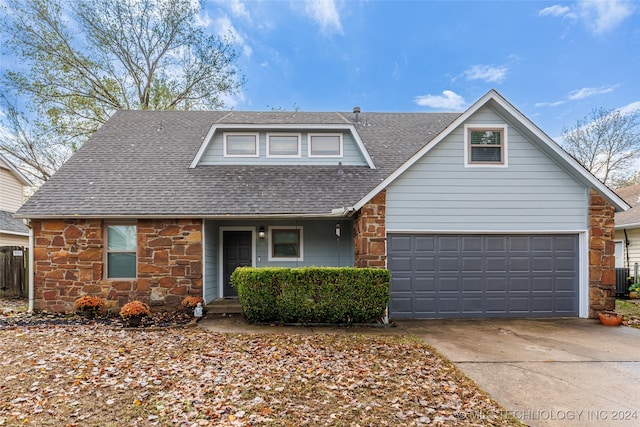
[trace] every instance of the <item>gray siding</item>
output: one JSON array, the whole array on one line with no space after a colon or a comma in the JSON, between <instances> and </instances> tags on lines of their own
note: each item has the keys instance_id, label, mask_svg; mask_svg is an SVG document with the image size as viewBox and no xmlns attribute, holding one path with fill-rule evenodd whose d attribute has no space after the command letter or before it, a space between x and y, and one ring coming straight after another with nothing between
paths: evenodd
<instances>
[{"instance_id":1,"label":"gray siding","mask_svg":"<svg viewBox=\"0 0 640 427\"><path fill-rule=\"evenodd\" d=\"M466 123L480 124L508 124L508 168L464 168L464 127L461 126L393 182L387 189L387 229L395 231L409 230L494 232L503 231L551 231L584 230L587 226L588 193L586 189L528 140L514 127L485 106Z\"/></svg>"},{"instance_id":2,"label":"gray siding","mask_svg":"<svg viewBox=\"0 0 640 427\"><path fill-rule=\"evenodd\" d=\"M215 221L211 221L205 220L204 253L205 272L204 283L204 293L207 303L218 297L219 293L218 282L218 259L217 255L218 251L218 230Z\"/></svg>"},{"instance_id":3,"label":"gray siding","mask_svg":"<svg viewBox=\"0 0 640 427\"><path fill-rule=\"evenodd\" d=\"M344 165L366 166L367 163L351 133L346 131L337 131L333 132L327 131L320 132L312 131L297 132L293 130L281 131L270 130L267 132L259 132L259 157L224 157L224 131L218 130L213 137L202 157L198 165L216 165L223 164L227 165L232 164L254 165L258 164L269 165L337 165L339 161ZM315 134L320 133L342 133L343 137L343 158L334 157L330 158L308 158L308 137L309 133ZM301 158L266 158L266 143L267 133L289 134L301 134ZM247 132L255 133L255 130L247 130ZM232 132L243 132L234 129Z\"/></svg>"},{"instance_id":4,"label":"gray siding","mask_svg":"<svg viewBox=\"0 0 640 427\"><path fill-rule=\"evenodd\" d=\"M352 221L343 219L339 221L341 225L341 237L337 240L335 232L336 220L257 220L205 220L205 292L208 300L217 298L219 294L219 274L220 244L219 240L220 227L254 227L257 237L257 231L260 226L264 226L267 231L270 226L298 226L303 227L303 261L295 262L270 262L268 258L269 245L268 234L264 240L256 239L256 267L292 267L315 266L354 266L353 225Z\"/></svg>"}]
</instances>

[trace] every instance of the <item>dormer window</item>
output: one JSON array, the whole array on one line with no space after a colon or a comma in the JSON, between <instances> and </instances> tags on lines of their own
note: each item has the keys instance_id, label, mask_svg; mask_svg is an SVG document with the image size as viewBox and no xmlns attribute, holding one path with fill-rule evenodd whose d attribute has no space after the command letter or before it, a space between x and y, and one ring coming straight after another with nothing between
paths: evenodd
<instances>
[{"instance_id":1,"label":"dormer window","mask_svg":"<svg viewBox=\"0 0 640 427\"><path fill-rule=\"evenodd\" d=\"M301 158L301 138L300 134L273 134L269 133L267 136L267 157L282 158Z\"/></svg>"},{"instance_id":2,"label":"dormer window","mask_svg":"<svg viewBox=\"0 0 640 427\"><path fill-rule=\"evenodd\" d=\"M258 157L259 153L258 149L259 133L224 133L224 157Z\"/></svg>"},{"instance_id":3,"label":"dormer window","mask_svg":"<svg viewBox=\"0 0 640 427\"><path fill-rule=\"evenodd\" d=\"M318 157L342 157L343 153L343 147L342 134L309 134L309 158Z\"/></svg>"},{"instance_id":4,"label":"dormer window","mask_svg":"<svg viewBox=\"0 0 640 427\"><path fill-rule=\"evenodd\" d=\"M485 126L479 125L465 125L465 166L506 166L507 162L507 130L506 125L489 125Z\"/></svg>"}]
</instances>

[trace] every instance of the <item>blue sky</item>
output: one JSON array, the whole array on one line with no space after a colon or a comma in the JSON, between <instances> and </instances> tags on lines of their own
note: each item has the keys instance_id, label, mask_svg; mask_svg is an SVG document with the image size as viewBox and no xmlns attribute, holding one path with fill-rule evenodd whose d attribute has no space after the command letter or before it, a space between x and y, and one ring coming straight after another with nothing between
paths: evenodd
<instances>
[{"instance_id":1,"label":"blue sky","mask_svg":"<svg viewBox=\"0 0 640 427\"><path fill-rule=\"evenodd\" d=\"M640 3L624 1L381 1L329 0L308 2L298 1L269 1L209 0L202 20L213 33L235 35L237 47L242 53L238 66L248 80L242 92L228 101L229 106L239 110L300 109L304 111L349 111L356 105L367 111L403 112L462 111L492 88L497 90L548 134L556 139L565 127L570 127L596 107L611 109L640 109Z\"/></svg>"}]
</instances>

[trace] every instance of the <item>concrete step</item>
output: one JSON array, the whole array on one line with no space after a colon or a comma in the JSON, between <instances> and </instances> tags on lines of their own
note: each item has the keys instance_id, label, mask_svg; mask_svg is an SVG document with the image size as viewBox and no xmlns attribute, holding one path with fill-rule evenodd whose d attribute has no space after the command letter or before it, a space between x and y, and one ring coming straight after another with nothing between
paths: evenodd
<instances>
[{"instance_id":1,"label":"concrete step","mask_svg":"<svg viewBox=\"0 0 640 427\"><path fill-rule=\"evenodd\" d=\"M228 299L217 299L213 301L206 306L207 313L216 314L242 314L242 309L238 299Z\"/></svg>"}]
</instances>

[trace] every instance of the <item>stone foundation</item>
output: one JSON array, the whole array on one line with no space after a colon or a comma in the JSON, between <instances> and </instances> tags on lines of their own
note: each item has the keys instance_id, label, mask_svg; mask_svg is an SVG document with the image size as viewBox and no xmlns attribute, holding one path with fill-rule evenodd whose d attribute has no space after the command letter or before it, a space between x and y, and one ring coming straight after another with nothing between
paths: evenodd
<instances>
[{"instance_id":1,"label":"stone foundation","mask_svg":"<svg viewBox=\"0 0 640 427\"><path fill-rule=\"evenodd\" d=\"M611 310L615 309L616 281L615 268L614 217L615 209L601 196L592 189L590 195L589 219L589 318L597 318L597 312L604 310Z\"/></svg>"},{"instance_id":2,"label":"stone foundation","mask_svg":"<svg viewBox=\"0 0 640 427\"><path fill-rule=\"evenodd\" d=\"M386 205L386 191L384 190L373 198L364 206L360 210L354 217L354 235L355 267L386 268L386 227L385 223Z\"/></svg>"},{"instance_id":3,"label":"stone foundation","mask_svg":"<svg viewBox=\"0 0 640 427\"><path fill-rule=\"evenodd\" d=\"M34 235L34 288L35 296L34 309L56 312L71 312L75 301L80 295L88 294L103 297L108 309L115 311L129 301L137 299L148 303L157 308L176 308L187 294L202 295L202 220L137 220L137 233L138 243L137 264L138 276L135 280L105 279L105 272L104 222L98 219L73 219L69 220L32 220Z\"/></svg>"}]
</instances>

